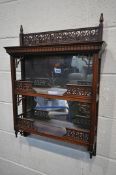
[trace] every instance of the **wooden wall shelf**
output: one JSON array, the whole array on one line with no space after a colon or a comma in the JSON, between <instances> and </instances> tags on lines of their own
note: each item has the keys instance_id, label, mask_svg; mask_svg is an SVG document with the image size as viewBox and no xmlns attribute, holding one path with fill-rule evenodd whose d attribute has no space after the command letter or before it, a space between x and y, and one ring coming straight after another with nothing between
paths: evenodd
<instances>
[{"instance_id":1,"label":"wooden wall shelf","mask_svg":"<svg viewBox=\"0 0 116 175\"><path fill-rule=\"evenodd\" d=\"M23 27L20 28L20 46L5 47L6 51L10 56L11 64L12 90L13 102L14 127L16 138L18 133L24 136L28 136L30 134L35 134L71 143L84 145L90 153L90 159L94 155L96 155L96 141L97 127L98 113L100 70L101 55L105 48L105 42L102 41L103 25L103 13L100 17L100 21L99 26L76 29L65 30L36 33L23 34ZM19 66L21 70L21 79L19 80L16 73ZM22 106L22 112L18 109Z\"/></svg>"}]
</instances>

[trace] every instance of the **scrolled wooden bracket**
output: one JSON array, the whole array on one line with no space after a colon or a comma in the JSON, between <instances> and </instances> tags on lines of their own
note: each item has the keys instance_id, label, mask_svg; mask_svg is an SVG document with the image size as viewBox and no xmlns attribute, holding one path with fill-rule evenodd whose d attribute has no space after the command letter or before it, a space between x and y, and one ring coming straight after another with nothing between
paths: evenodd
<instances>
[{"instance_id":1,"label":"scrolled wooden bracket","mask_svg":"<svg viewBox=\"0 0 116 175\"><path fill-rule=\"evenodd\" d=\"M19 63L20 63L23 58L22 56L21 58L19 58L15 59L16 68L18 68Z\"/></svg>"}]
</instances>

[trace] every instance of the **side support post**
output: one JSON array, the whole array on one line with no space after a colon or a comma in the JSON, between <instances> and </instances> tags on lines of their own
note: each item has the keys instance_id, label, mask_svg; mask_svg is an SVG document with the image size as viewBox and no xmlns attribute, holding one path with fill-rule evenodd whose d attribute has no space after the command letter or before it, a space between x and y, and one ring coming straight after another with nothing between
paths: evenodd
<instances>
[{"instance_id":1,"label":"side support post","mask_svg":"<svg viewBox=\"0 0 116 175\"><path fill-rule=\"evenodd\" d=\"M17 117L18 113L17 104L17 95L15 93L15 89L16 75L16 69L15 58L11 56L10 58L11 68L11 73L12 87L12 98L13 102L12 100L13 104L13 112L14 126L15 134L17 138L18 131L17 126Z\"/></svg>"}]
</instances>

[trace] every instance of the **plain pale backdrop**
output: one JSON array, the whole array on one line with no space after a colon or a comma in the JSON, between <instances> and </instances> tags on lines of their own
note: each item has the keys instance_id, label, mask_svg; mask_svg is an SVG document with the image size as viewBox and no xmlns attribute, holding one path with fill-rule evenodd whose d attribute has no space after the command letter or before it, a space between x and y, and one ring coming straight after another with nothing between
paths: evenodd
<instances>
[{"instance_id":1,"label":"plain pale backdrop","mask_svg":"<svg viewBox=\"0 0 116 175\"><path fill-rule=\"evenodd\" d=\"M116 1L114 0L47 0L0 0L0 175L77 175L116 175ZM90 160L88 153L63 145L41 139L31 138L30 137L26 138L20 136L16 139L14 134L13 127L12 100L10 69L10 62L9 55L5 53L4 47L6 46L19 45L19 41L18 37L20 25L23 25L25 33L32 32L39 32L53 30L57 30L75 28L99 25L100 12L104 14L104 40L107 44L106 50L102 57L101 72L100 102L99 107L98 137L97 152L97 156Z\"/></svg>"}]
</instances>

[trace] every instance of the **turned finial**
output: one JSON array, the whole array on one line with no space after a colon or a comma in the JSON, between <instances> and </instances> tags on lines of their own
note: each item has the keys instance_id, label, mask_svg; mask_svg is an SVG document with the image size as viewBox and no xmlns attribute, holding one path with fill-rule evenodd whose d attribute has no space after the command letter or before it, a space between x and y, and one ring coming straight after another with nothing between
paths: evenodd
<instances>
[{"instance_id":1,"label":"turned finial","mask_svg":"<svg viewBox=\"0 0 116 175\"><path fill-rule=\"evenodd\" d=\"M23 34L23 26L21 24L20 29L20 34Z\"/></svg>"},{"instance_id":2,"label":"turned finial","mask_svg":"<svg viewBox=\"0 0 116 175\"><path fill-rule=\"evenodd\" d=\"M100 21L100 25L103 25L104 18L103 17L103 13L101 13L99 23Z\"/></svg>"},{"instance_id":3,"label":"turned finial","mask_svg":"<svg viewBox=\"0 0 116 175\"><path fill-rule=\"evenodd\" d=\"M23 26L21 24L20 28L20 32L19 36L20 42L20 46L24 45L23 44Z\"/></svg>"}]
</instances>

